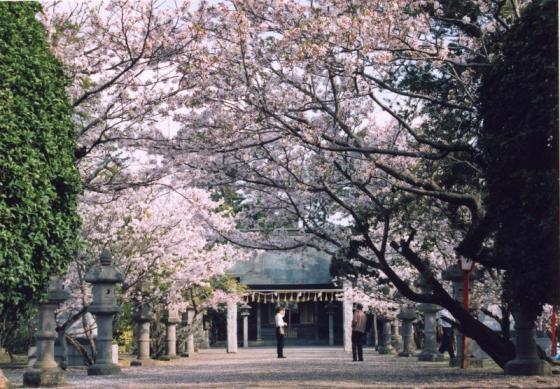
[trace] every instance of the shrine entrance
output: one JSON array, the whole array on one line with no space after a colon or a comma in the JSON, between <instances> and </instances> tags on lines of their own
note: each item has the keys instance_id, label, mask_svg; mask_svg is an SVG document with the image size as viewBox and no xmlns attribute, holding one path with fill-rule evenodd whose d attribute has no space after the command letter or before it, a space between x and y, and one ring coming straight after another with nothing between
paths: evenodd
<instances>
[{"instance_id":1,"label":"shrine entrance","mask_svg":"<svg viewBox=\"0 0 560 389\"><path fill-rule=\"evenodd\" d=\"M308 247L294 250L280 251L267 251L250 260L237 263L230 271L230 275L237 278L247 289L240 306L228 306L228 322L223 314L214 321L215 327L211 345L215 347L223 347L228 338L228 327L230 332L228 349L245 344L249 347L272 346L276 343L274 318L276 306L282 306L286 308L284 320L287 324L285 339L285 344L306 346L321 345L344 345L345 350L350 348L350 326L352 311L352 301L346 298L343 287L332 282L333 277L330 273L331 257L324 253Z\"/></svg>"}]
</instances>

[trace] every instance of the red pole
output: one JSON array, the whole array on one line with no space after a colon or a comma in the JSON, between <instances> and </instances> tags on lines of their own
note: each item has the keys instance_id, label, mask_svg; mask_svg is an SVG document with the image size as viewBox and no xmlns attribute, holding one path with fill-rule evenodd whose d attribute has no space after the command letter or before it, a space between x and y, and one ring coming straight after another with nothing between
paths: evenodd
<instances>
[{"instance_id":1,"label":"red pole","mask_svg":"<svg viewBox=\"0 0 560 389\"><path fill-rule=\"evenodd\" d=\"M467 312L469 309L469 271L463 271L463 297L464 307ZM467 338L463 333L462 340L462 346L463 354L462 359L461 368L464 369L468 368L467 345Z\"/></svg>"},{"instance_id":2,"label":"red pole","mask_svg":"<svg viewBox=\"0 0 560 389\"><path fill-rule=\"evenodd\" d=\"M551 355L554 357L557 353L557 335L556 331L557 323L556 325L557 315L557 307L553 305L552 309L551 324Z\"/></svg>"}]
</instances>

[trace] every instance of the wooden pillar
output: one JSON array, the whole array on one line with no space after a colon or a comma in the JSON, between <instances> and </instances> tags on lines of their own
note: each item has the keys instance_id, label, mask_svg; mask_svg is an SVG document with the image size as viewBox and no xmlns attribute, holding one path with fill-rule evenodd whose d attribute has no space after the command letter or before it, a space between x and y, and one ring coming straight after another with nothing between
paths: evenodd
<instances>
[{"instance_id":1,"label":"wooden pillar","mask_svg":"<svg viewBox=\"0 0 560 389\"><path fill-rule=\"evenodd\" d=\"M257 319L256 332L256 341L258 342L262 342L261 325L261 303L257 303L257 314L256 321Z\"/></svg>"},{"instance_id":2,"label":"wooden pillar","mask_svg":"<svg viewBox=\"0 0 560 389\"><path fill-rule=\"evenodd\" d=\"M344 288L343 299L343 344L345 352L351 352L352 348L351 343L351 337L352 325L351 327L352 319L352 299L350 293L350 288L348 284L345 284Z\"/></svg>"},{"instance_id":3,"label":"wooden pillar","mask_svg":"<svg viewBox=\"0 0 560 389\"><path fill-rule=\"evenodd\" d=\"M319 341L319 322L318 318L319 314L319 307L318 302L314 302L314 312L315 330L315 341Z\"/></svg>"}]
</instances>

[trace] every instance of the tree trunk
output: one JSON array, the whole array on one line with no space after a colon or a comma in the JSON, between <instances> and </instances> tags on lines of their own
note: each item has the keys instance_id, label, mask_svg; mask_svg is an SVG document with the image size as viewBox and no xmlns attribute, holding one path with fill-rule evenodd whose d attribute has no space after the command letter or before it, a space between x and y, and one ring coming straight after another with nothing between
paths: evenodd
<instances>
[{"instance_id":1,"label":"tree trunk","mask_svg":"<svg viewBox=\"0 0 560 389\"><path fill-rule=\"evenodd\" d=\"M512 342L493 331L475 318L458 303L454 299L450 302L441 300L440 305L447 309L455 318L460 324L460 330L468 337L476 341L481 348L503 369L507 362L515 358L515 347Z\"/></svg>"},{"instance_id":2,"label":"tree trunk","mask_svg":"<svg viewBox=\"0 0 560 389\"><path fill-rule=\"evenodd\" d=\"M516 355L514 343L496 333L479 321L463 308L462 304L451 297L436 278L434 278L430 271L422 260L408 247L408 243L401 241L400 245L395 242L391 242L391 246L396 250L422 274L432 293L428 296L416 294L390 269L383 269L384 272L403 295L411 300L426 303L433 303L441 306L449 311L459 324L461 330L465 336L475 340L484 351L503 369L507 362L514 359Z\"/></svg>"}]
</instances>

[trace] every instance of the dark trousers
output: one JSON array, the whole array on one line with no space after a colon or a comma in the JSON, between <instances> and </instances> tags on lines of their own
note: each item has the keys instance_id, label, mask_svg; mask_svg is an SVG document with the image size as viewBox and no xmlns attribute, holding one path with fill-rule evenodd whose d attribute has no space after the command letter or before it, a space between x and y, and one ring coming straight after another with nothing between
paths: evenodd
<instances>
[{"instance_id":1,"label":"dark trousers","mask_svg":"<svg viewBox=\"0 0 560 389\"><path fill-rule=\"evenodd\" d=\"M445 353L443 352L448 351L450 358L455 358L455 355L453 347L453 328L451 327L443 327L443 332L441 344L439 350L440 353Z\"/></svg>"},{"instance_id":2,"label":"dark trousers","mask_svg":"<svg viewBox=\"0 0 560 389\"><path fill-rule=\"evenodd\" d=\"M360 332L356 331L352 331L351 342L352 340L352 350L353 360L356 361L356 360L363 361L363 346L365 338L365 333Z\"/></svg>"},{"instance_id":3,"label":"dark trousers","mask_svg":"<svg viewBox=\"0 0 560 389\"><path fill-rule=\"evenodd\" d=\"M280 331L280 327L277 327L276 330L277 349L277 353L278 357L282 357L283 356L284 340L284 334L281 334Z\"/></svg>"}]
</instances>

